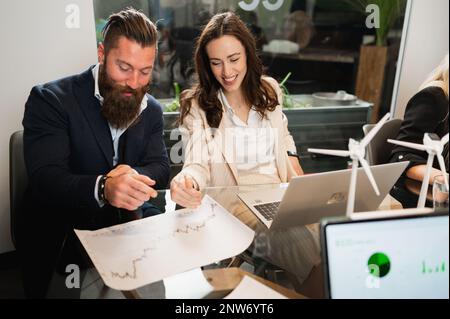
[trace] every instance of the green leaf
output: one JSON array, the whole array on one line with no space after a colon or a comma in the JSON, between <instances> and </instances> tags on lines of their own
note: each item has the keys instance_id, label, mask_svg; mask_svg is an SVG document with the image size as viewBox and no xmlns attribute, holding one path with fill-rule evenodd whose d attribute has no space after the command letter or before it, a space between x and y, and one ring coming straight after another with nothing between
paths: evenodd
<instances>
[{"instance_id":1,"label":"green leaf","mask_svg":"<svg viewBox=\"0 0 450 319\"><path fill-rule=\"evenodd\" d=\"M165 107L164 111L167 112L175 112L179 110L180 106L180 96L181 90L180 85L176 82L174 82L173 87L174 85L174 89L175 97L173 101L165 105Z\"/></svg>"}]
</instances>

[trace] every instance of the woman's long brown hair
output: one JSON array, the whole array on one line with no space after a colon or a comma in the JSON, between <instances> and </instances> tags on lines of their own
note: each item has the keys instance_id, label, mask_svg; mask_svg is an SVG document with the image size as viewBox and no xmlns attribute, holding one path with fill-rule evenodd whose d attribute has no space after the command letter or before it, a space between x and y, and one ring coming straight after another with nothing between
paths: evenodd
<instances>
[{"instance_id":1,"label":"woman's long brown hair","mask_svg":"<svg viewBox=\"0 0 450 319\"><path fill-rule=\"evenodd\" d=\"M234 36L240 41L246 50L247 62L247 72L243 80L242 85L245 101L254 108L264 118L266 110L273 111L279 103L278 102L276 93L270 84L262 79L263 72L262 63L257 55L255 39L250 31L239 17L233 13L227 12L213 16L202 32L196 43L195 58L195 66L198 78L198 82L192 89L184 91L181 96L180 119L180 124L182 124L185 117L189 114L193 98L197 100L200 108L205 112L208 123L210 127L217 128L221 121L223 113L221 104L218 98L218 92L221 87L220 84L213 75L206 49L207 44L211 41L226 35Z\"/></svg>"}]
</instances>

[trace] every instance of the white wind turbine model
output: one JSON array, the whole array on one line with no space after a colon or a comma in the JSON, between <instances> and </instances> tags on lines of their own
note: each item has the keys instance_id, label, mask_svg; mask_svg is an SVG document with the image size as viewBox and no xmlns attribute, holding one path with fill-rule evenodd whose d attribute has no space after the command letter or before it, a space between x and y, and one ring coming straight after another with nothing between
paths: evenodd
<instances>
[{"instance_id":1,"label":"white wind turbine model","mask_svg":"<svg viewBox=\"0 0 450 319\"><path fill-rule=\"evenodd\" d=\"M449 136L448 132L441 140L437 135L433 133L424 133L423 144L419 144L388 139L388 142L394 144L418 150L425 151L428 153L428 157L426 167L426 172L422 184L419 198L418 203L418 208L425 208L426 197L428 189L429 180L434 159L434 156L437 156L441 171L444 178L445 184L448 191L449 187L449 184L445 167L445 162L442 153L445 144L449 142Z\"/></svg>"},{"instance_id":2,"label":"white wind turbine model","mask_svg":"<svg viewBox=\"0 0 450 319\"><path fill-rule=\"evenodd\" d=\"M378 196L380 195L378 187L372 174L368 163L365 159L365 149L372 139L376 135L383 125L390 117L390 113L387 113L360 142L350 138L347 151L341 150L333 150L309 148L307 152L345 157L350 157L352 160L352 166L351 179L349 188L346 212L346 216L351 216L354 210L357 177L358 161L360 162L375 192Z\"/></svg>"}]
</instances>

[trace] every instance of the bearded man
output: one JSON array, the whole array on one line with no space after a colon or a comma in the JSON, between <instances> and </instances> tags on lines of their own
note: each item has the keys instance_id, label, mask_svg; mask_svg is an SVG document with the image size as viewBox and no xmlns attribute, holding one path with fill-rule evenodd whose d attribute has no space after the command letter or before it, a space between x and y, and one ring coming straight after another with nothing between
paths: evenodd
<instances>
[{"instance_id":1,"label":"bearded man","mask_svg":"<svg viewBox=\"0 0 450 319\"><path fill-rule=\"evenodd\" d=\"M140 211L144 217L152 214L147 201L157 195L156 189L165 188L168 183L170 167L163 138L163 122L161 105L147 93L157 50L157 31L155 26L144 14L133 9L127 9L110 16L103 30L104 42L98 46L98 64L79 74L34 87L26 103L23 121L24 131L24 153L29 182L24 209L19 220L17 240L22 263L25 291L28 297L45 297L50 279L62 249L66 249L75 228L91 229L123 222L123 217Z\"/></svg>"}]
</instances>

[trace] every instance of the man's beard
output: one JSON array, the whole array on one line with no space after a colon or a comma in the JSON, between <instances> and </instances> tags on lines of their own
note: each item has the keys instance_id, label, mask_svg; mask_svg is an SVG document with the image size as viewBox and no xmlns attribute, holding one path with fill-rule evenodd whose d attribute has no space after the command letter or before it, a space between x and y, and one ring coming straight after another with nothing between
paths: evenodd
<instances>
[{"instance_id":1,"label":"man's beard","mask_svg":"<svg viewBox=\"0 0 450 319\"><path fill-rule=\"evenodd\" d=\"M144 86L137 89L133 89L128 86L115 85L106 72L106 63L100 67L98 81L100 93L103 98L103 102L101 110L102 114L113 127L122 129L126 128L136 120L139 114L141 102L148 89L149 85ZM131 93L131 96L125 96L124 93Z\"/></svg>"}]
</instances>

